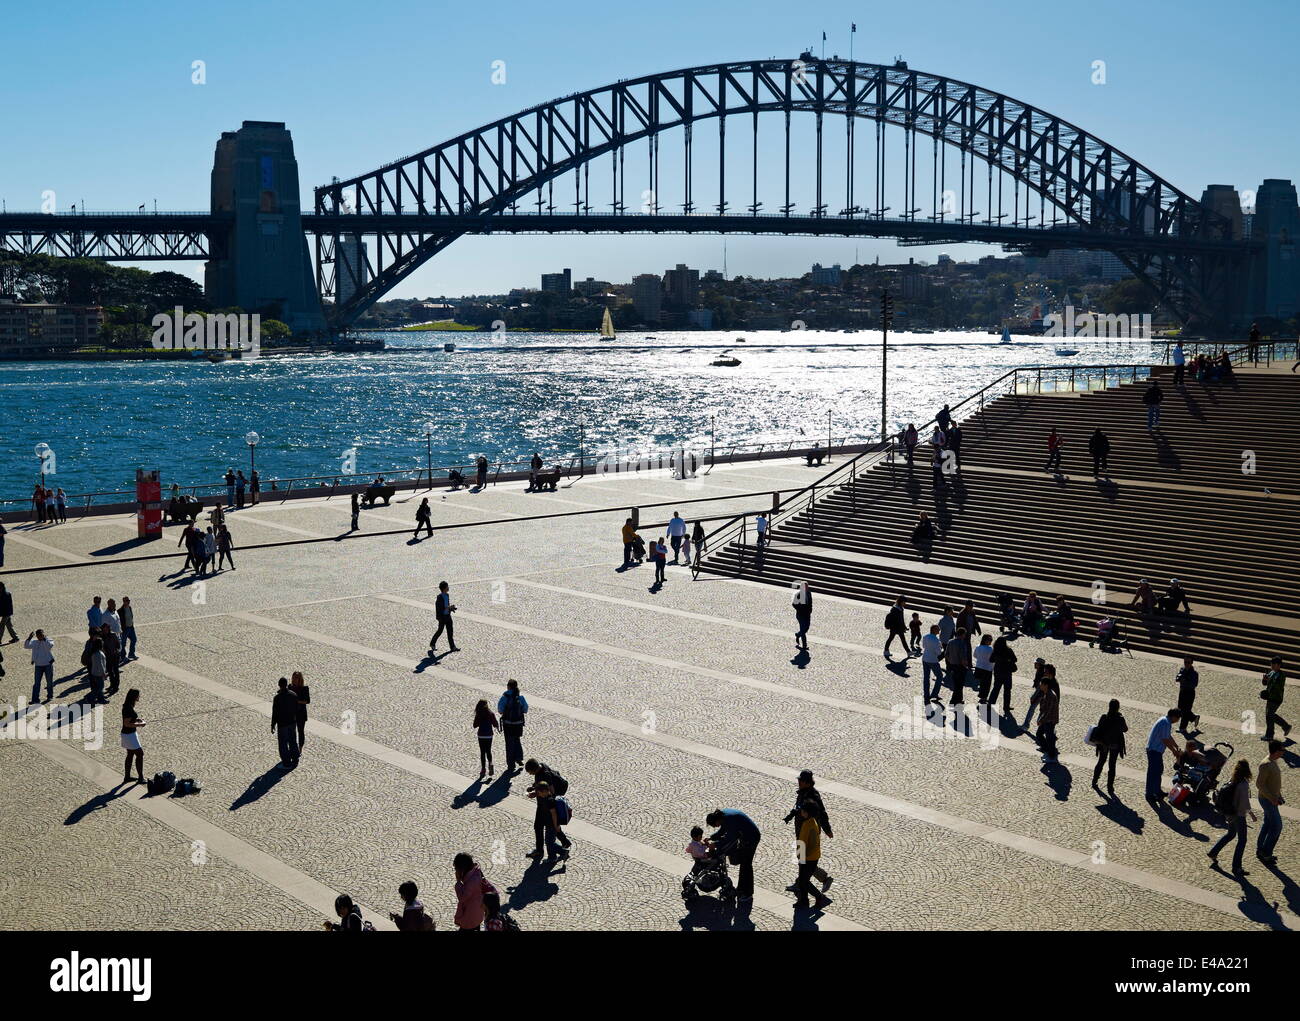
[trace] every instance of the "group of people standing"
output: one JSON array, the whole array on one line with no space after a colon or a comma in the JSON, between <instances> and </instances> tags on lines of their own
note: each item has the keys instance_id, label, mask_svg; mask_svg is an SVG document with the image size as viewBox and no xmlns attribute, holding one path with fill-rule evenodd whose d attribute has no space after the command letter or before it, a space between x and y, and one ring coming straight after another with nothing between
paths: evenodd
<instances>
[{"instance_id":1,"label":"group of people standing","mask_svg":"<svg viewBox=\"0 0 1300 1021\"><path fill-rule=\"evenodd\" d=\"M220 507L212 511L212 523L202 530L196 523L187 524L178 539L177 548L184 546L186 550L186 559L182 569L190 568L195 575L206 575L215 570L219 571L227 564L235 571L233 556L234 542Z\"/></svg>"},{"instance_id":2,"label":"group of people standing","mask_svg":"<svg viewBox=\"0 0 1300 1021\"><path fill-rule=\"evenodd\" d=\"M666 567L668 563L668 554L671 547L673 564L697 562L705 551L706 537L703 522L697 520L690 528L678 511L674 511L665 529L665 534L651 541L648 547L636 528L633 518L627 518L620 532L623 548L623 569L635 566L647 558L655 567L655 584L661 584L666 581Z\"/></svg>"},{"instance_id":3,"label":"group of people standing","mask_svg":"<svg viewBox=\"0 0 1300 1021\"><path fill-rule=\"evenodd\" d=\"M34 523L61 523L66 522L66 495L61 487L54 489L49 488L37 483L34 487L32 498L33 516ZM0 566L4 562L0 558Z\"/></svg>"},{"instance_id":4,"label":"group of people standing","mask_svg":"<svg viewBox=\"0 0 1300 1021\"><path fill-rule=\"evenodd\" d=\"M243 509L247 492L250 506L255 506L259 503L260 495L260 476L256 470L252 468L250 477L246 477L241 469L237 472L229 469L224 477L227 494L227 506L237 509Z\"/></svg>"}]
</instances>

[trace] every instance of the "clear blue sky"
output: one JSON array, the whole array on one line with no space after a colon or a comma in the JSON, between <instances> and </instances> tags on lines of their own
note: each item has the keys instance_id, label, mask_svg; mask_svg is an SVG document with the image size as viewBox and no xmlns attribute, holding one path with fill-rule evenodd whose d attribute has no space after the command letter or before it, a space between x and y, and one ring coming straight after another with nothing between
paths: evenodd
<instances>
[{"instance_id":1,"label":"clear blue sky","mask_svg":"<svg viewBox=\"0 0 1300 1021\"><path fill-rule=\"evenodd\" d=\"M44 190L55 190L60 208L133 209L143 202L165 209L204 209L215 139L246 119L285 120L295 139L305 206L313 186L366 170L532 104L625 77L722 60L794 56L828 32L827 53L848 54L850 21L856 21L855 57L885 63L900 53L915 68L948 75L1015 96L1080 125L1122 149L1195 196L1207 182L1255 188L1264 177L1300 177L1294 107L1300 83L1294 46L1300 35L1300 7L1291 0L1261 0L1250 5L1097 0L1082 6L1019 0L992 5L936 0L922 4L715 2L454 4L388 0L359 4L337 0L70 3L6 4L0 41L0 91L7 109L0 163L0 196L10 209L36 209ZM539 272L569 266L576 275L621 280L683 262L702 268L721 267L719 238L464 238L409 279L393 296L493 292L536 282ZM802 273L812 264L894 257L892 242L765 238L731 238L727 269L760 276ZM191 84L193 60L206 61L207 84ZM1091 84L1093 60L1106 61L1106 85ZM494 60L506 61L506 84L489 80ZM904 251L932 261L942 248ZM959 257L997 249L946 249ZM172 267L198 276L201 263Z\"/></svg>"}]
</instances>

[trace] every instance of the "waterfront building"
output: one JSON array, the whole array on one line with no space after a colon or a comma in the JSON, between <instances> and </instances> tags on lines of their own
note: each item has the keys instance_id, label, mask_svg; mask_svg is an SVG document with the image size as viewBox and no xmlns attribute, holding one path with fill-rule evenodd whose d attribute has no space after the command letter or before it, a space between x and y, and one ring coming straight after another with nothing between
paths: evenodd
<instances>
[{"instance_id":1,"label":"waterfront building","mask_svg":"<svg viewBox=\"0 0 1300 1021\"><path fill-rule=\"evenodd\" d=\"M661 278L654 274L642 274L633 278L632 285L633 303L637 315L644 323L657 323L660 318L662 303L662 293Z\"/></svg>"},{"instance_id":2,"label":"waterfront building","mask_svg":"<svg viewBox=\"0 0 1300 1021\"><path fill-rule=\"evenodd\" d=\"M677 264L676 269L666 270L663 279L664 301L667 307L675 309L688 309L698 304L700 278L699 271L687 268L684 264Z\"/></svg>"},{"instance_id":3,"label":"waterfront building","mask_svg":"<svg viewBox=\"0 0 1300 1021\"><path fill-rule=\"evenodd\" d=\"M567 295L573 290L571 269L566 268L558 273L546 273L541 275L541 291Z\"/></svg>"},{"instance_id":4,"label":"waterfront building","mask_svg":"<svg viewBox=\"0 0 1300 1021\"><path fill-rule=\"evenodd\" d=\"M0 297L0 356L13 357L39 355L96 345L101 342L104 319L102 307L96 306L47 304L43 303L21 304L11 297Z\"/></svg>"},{"instance_id":5,"label":"waterfront building","mask_svg":"<svg viewBox=\"0 0 1300 1021\"><path fill-rule=\"evenodd\" d=\"M827 268L815 263L811 271L811 283L816 286L838 286L841 281L841 267L839 263Z\"/></svg>"}]
</instances>

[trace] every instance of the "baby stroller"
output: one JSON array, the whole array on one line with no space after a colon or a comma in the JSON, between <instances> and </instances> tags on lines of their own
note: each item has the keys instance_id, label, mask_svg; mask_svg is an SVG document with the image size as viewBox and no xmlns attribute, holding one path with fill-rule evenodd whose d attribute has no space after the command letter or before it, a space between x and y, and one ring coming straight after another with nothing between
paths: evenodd
<instances>
[{"instance_id":1,"label":"baby stroller","mask_svg":"<svg viewBox=\"0 0 1300 1021\"><path fill-rule=\"evenodd\" d=\"M1017 631L1021 624L1021 615L1015 604L1015 600L1013 596L1007 593L999 593L995 597L1001 613L1000 630L1004 632L1009 631Z\"/></svg>"},{"instance_id":2,"label":"baby stroller","mask_svg":"<svg viewBox=\"0 0 1300 1021\"><path fill-rule=\"evenodd\" d=\"M717 899L725 903L734 903L737 894L733 883L729 876L725 858L706 858L699 861L694 869L683 878L681 896L688 906L705 894L717 893Z\"/></svg>"},{"instance_id":3,"label":"baby stroller","mask_svg":"<svg viewBox=\"0 0 1300 1021\"><path fill-rule=\"evenodd\" d=\"M632 553L633 557L638 563L644 560L646 556L646 547L644 539L639 535L635 535L633 541L633 546Z\"/></svg>"},{"instance_id":4,"label":"baby stroller","mask_svg":"<svg viewBox=\"0 0 1300 1021\"><path fill-rule=\"evenodd\" d=\"M1102 617L1098 620L1096 638L1089 642L1089 647L1098 646L1102 652L1110 652L1120 648L1127 648L1127 639L1118 623L1114 619Z\"/></svg>"},{"instance_id":5,"label":"baby stroller","mask_svg":"<svg viewBox=\"0 0 1300 1021\"><path fill-rule=\"evenodd\" d=\"M1234 747L1226 742L1219 742L1209 749L1199 746L1199 756L1180 758L1175 768L1175 780L1169 803L1176 806L1183 805L1189 808L1207 804L1218 785L1220 773L1234 752Z\"/></svg>"}]
</instances>

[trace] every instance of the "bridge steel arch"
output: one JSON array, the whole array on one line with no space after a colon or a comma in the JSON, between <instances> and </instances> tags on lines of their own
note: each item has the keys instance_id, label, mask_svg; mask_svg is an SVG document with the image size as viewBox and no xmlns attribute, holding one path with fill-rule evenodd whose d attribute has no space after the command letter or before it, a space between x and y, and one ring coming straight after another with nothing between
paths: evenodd
<instances>
[{"instance_id":1,"label":"bridge steel arch","mask_svg":"<svg viewBox=\"0 0 1300 1021\"><path fill-rule=\"evenodd\" d=\"M334 324L345 327L396 284L464 233L489 231L527 196L558 178L605 156L612 156L615 220L623 213L622 151L637 142L647 142L650 191L657 195L659 136L670 129L683 128L685 215L693 215L691 153L693 125L713 119L719 124L718 217L725 213L725 135L728 118L750 115L756 133L759 113L785 113L785 214L790 216L790 118L798 112L816 117L816 218L845 223L844 233L871 233L870 220L884 218L880 173L875 213L855 206L852 164L847 168L846 206L839 217L826 216L822 151L823 120L829 115L872 121L929 137L945 152L953 149L1019 181L1039 200L1040 223L1049 210L1053 222L1111 239L1107 246L1179 319L1219 320L1233 266L1251 250L1233 239L1231 224L1131 157L1095 136L1028 103L961 81L909 68L814 57L806 53L796 60L762 60L701 66L625 80L532 107L371 171L315 189L316 246L318 285L324 298L347 292L333 307ZM1008 240L1004 213L995 220L939 210L918 220L918 238L933 237L935 224L952 223L954 236L970 240L981 224L1007 248L1043 251L1046 232L1030 230L1027 210L1022 240ZM345 238L374 231L374 259L338 259ZM646 216L628 217L627 230L644 231ZM1061 232L1045 247L1069 247ZM757 167L751 219L757 214ZM779 232L767 215L764 230ZM974 200L974 163L968 178ZM963 209L967 185L963 161ZM895 226L881 235L898 236Z\"/></svg>"}]
</instances>

